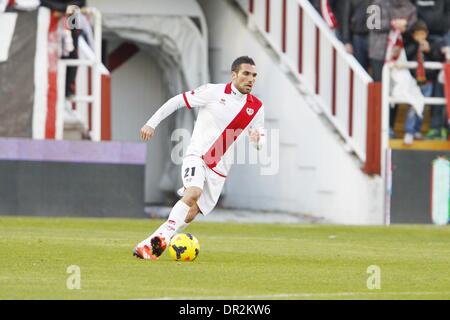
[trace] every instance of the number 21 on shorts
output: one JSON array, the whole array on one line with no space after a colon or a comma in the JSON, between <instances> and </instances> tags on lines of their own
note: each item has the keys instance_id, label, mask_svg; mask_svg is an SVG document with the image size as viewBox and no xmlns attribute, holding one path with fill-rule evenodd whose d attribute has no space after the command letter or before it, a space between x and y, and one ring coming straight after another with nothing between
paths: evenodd
<instances>
[{"instance_id":1,"label":"number 21 on shorts","mask_svg":"<svg viewBox=\"0 0 450 320\"><path fill-rule=\"evenodd\" d=\"M185 171L184 178L186 178L190 175L191 177L195 176L195 169L197 168L193 167L190 167L192 168L186 168Z\"/></svg>"}]
</instances>

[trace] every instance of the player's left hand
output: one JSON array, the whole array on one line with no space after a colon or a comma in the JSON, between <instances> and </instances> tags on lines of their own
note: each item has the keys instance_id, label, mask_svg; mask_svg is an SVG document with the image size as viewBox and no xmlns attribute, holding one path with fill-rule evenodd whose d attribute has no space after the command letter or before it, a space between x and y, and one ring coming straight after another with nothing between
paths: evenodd
<instances>
[{"instance_id":1,"label":"player's left hand","mask_svg":"<svg viewBox=\"0 0 450 320\"><path fill-rule=\"evenodd\" d=\"M261 136L260 132L257 129L251 128L250 127L249 132L250 142L254 143L258 143L261 137Z\"/></svg>"}]
</instances>

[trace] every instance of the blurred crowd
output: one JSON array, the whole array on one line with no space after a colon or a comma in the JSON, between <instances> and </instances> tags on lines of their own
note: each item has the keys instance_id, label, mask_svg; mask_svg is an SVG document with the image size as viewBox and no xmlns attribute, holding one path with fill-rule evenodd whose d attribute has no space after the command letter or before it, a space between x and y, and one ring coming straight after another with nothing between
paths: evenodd
<instances>
[{"instance_id":1,"label":"blurred crowd","mask_svg":"<svg viewBox=\"0 0 450 320\"><path fill-rule=\"evenodd\" d=\"M381 81L383 64L391 59L389 49L392 33L397 32L401 35L402 43L408 61L414 61L418 63L418 68L410 70L425 97L444 97L443 80L439 76L440 70L425 70L423 65L425 61L450 62L450 0L310 0L311 3L335 32L337 38L343 42L348 53L353 54L356 59L371 75L375 81ZM421 133L422 117L412 107L408 110L405 122L405 134L403 138L405 144L411 144L414 139L437 139L448 140L448 127L446 109L444 105L431 106L431 118L428 132L423 137ZM396 137L393 129L398 107L394 105L390 110L390 133L392 139Z\"/></svg>"}]
</instances>

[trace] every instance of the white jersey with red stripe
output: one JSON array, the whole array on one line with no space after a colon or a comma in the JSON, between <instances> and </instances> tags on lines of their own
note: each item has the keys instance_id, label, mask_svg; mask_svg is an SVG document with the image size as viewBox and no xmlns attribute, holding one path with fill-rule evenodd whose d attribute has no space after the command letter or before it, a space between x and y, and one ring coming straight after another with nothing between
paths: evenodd
<instances>
[{"instance_id":1,"label":"white jersey with red stripe","mask_svg":"<svg viewBox=\"0 0 450 320\"><path fill-rule=\"evenodd\" d=\"M164 119L174 111L185 106L190 109L199 108L198 114L191 139L186 155L193 155L201 157L209 168L221 176L227 176L233 161L233 154L230 150L234 142L241 137L243 132L248 133L248 128L257 129L262 135L264 124L264 108L261 101L251 94L241 94L231 82L227 84L206 84L189 92L185 92L170 99L145 123L154 128Z\"/></svg>"},{"instance_id":2,"label":"white jersey with red stripe","mask_svg":"<svg viewBox=\"0 0 450 320\"><path fill-rule=\"evenodd\" d=\"M209 168L218 174L223 176L227 176L234 159L233 154L230 150L234 142L250 127L262 132L264 125L264 108L261 101L251 94L243 94L238 91L231 82L227 84L206 84L192 91L183 93L183 97L186 107L191 108L199 108L197 119L194 128L190 144L185 155L196 155L202 157Z\"/></svg>"}]
</instances>

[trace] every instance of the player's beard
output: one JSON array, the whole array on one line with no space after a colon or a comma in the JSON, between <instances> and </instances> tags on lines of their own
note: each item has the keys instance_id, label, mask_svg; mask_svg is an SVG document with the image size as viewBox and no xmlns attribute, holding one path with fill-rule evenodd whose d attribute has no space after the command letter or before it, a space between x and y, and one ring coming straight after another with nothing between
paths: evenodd
<instances>
[{"instance_id":1,"label":"player's beard","mask_svg":"<svg viewBox=\"0 0 450 320\"><path fill-rule=\"evenodd\" d=\"M252 89L253 88L247 85L243 85L240 89L239 91L244 94L248 94L251 93Z\"/></svg>"}]
</instances>

